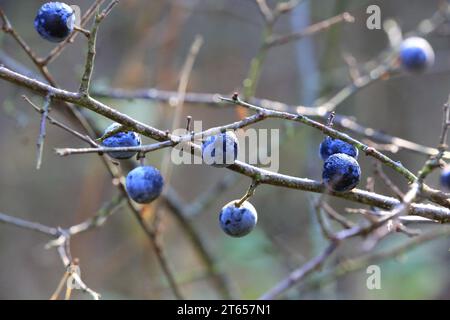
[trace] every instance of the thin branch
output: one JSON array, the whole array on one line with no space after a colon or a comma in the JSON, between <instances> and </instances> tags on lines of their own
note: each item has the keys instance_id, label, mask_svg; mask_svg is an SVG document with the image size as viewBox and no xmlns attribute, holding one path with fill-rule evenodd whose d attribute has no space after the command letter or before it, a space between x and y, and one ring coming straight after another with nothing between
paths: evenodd
<instances>
[{"instance_id":1,"label":"thin branch","mask_svg":"<svg viewBox=\"0 0 450 320\"><path fill-rule=\"evenodd\" d=\"M47 114L46 117L50 122L52 124L60 128L92 146L98 146L89 136L82 134L75 130L60 122ZM24 100L28 102L35 110L41 114L43 114L44 110L39 107L30 100L27 96L23 95Z\"/></svg>"},{"instance_id":2,"label":"thin branch","mask_svg":"<svg viewBox=\"0 0 450 320\"><path fill-rule=\"evenodd\" d=\"M130 128L137 132L160 141L164 141L177 138L165 132L146 125L105 105L90 97L86 98L79 94L55 88L38 81L29 78L0 66L0 78L32 90L37 93L45 95L51 92L54 98L78 104L106 117ZM263 183L281 186L315 192L324 193L324 186L319 182L308 179L297 178L275 173L236 161L236 163L227 168L253 178L257 178ZM390 208L399 202L398 200L373 193L356 189L346 193L332 193L332 195L361 203L377 206L381 208ZM287 114L285 118L307 123L328 135L341 139L354 145L357 145L364 150L365 146L358 141L334 130L334 131L319 123L302 116ZM450 221L450 215L447 209L436 207L417 204L411 207L410 213L445 222ZM425 190L425 185L422 193L439 203L446 203L447 199L445 194L437 193L433 190ZM405 173L400 165L384 155L375 153L369 149L367 152L374 157L376 155L384 160L389 159L387 162L396 169ZM272 113L275 111L265 109L264 114ZM199 150L198 146L192 145L194 150ZM230 100L234 104L238 102Z\"/></svg>"},{"instance_id":3,"label":"thin branch","mask_svg":"<svg viewBox=\"0 0 450 320\"><path fill-rule=\"evenodd\" d=\"M176 299L181 300L183 299L183 296L176 281L175 276L172 270L166 257L164 249L157 236L157 234L153 228L144 220L143 216L139 210L135 208L135 207L129 198L127 198L128 203L133 213L139 224L146 234L154 251L165 276L169 283L170 288ZM121 184L121 185L125 192L125 187Z\"/></svg>"},{"instance_id":4,"label":"thin branch","mask_svg":"<svg viewBox=\"0 0 450 320\"><path fill-rule=\"evenodd\" d=\"M367 254L340 262L335 266L323 272L322 275L306 284L309 288L322 286L347 274L367 267L368 265L381 262L404 254L420 245L437 239L443 237L450 237L450 229L448 226L444 226L413 238L393 248L378 252Z\"/></svg>"},{"instance_id":5,"label":"thin branch","mask_svg":"<svg viewBox=\"0 0 450 320\"><path fill-rule=\"evenodd\" d=\"M99 299L100 295L91 289L85 284L77 273L73 271L73 261L71 257L69 241L70 241L70 235L65 229L50 227L37 223L14 217L1 213L0 214L0 222L12 225L24 229L40 232L55 239L50 242L50 245L45 246L48 248L55 246L66 269L67 274L72 277L80 287L81 290L91 295L95 300ZM67 277L63 277L56 291L52 296L52 298L56 298L59 294L62 281L68 278Z\"/></svg>"},{"instance_id":6,"label":"thin branch","mask_svg":"<svg viewBox=\"0 0 450 320\"><path fill-rule=\"evenodd\" d=\"M337 128L345 130L353 134L365 137L373 141L393 145L400 149L411 151L419 154L430 155L434 155L438 153L437 149L421 145L414 142L390 135L375 129L358 124L353 118L336 114L334 123ZM165 102L173 105L177 100L175 91L168 91L153 88L149 89L128 90L122 89L110 89L94 90L93 95L99 97L103 97L113 99L122 99L126 100L135 99L141 99ZM281 102L265 99L255 98L250 98L250 102L261 106L267 109L273 109L279 111L284 111L292 113L296 113L314 118L325 119L328 117L328 113L324 114L319 114L318 109L305 106L293 106L285 104ZM188 92L185 96L185 103L201 105L205 105L213 107L220 107L224 105L221 102L220 97L225 95L217 94ZM445 152L443 158L450 159L450 152Z\"/></svg>"},{"instance_id":7,"label":"thin branch","mask_svg":"<svg viewBox=\"0 0 450 320\"><path fill-rule=\"evenodd\" d=\"M54 228L43 225L39 223L32 222L22 219L14 217L1 213L0 214L0 221L1 223L10 224L20 228L27 229L34 231L35 231L54 237L59 235L57 228Z\"/></svg>"},{"instance_id":8,"label":"thin branch","mask_svg":"<svg viewBox=\"0 0 450 320\"><path fill-rule=\"evenodd\" d=\"M70 104L72 101L63 100L68 108L71 114L89 133L94 133L95 131L80 112ZM38 61L36 59L32 59L34 63L38 68L39 70L54 89L58 90L56 83L51 76L45 66L49 61L44 62L44 60ZM167 263L162 255L162 250L155 243L154 246L158 259L163 267L164 274L168 277L171 287L174 287L174 282L167 265ZM103 162L113 177L117 179L117 169L112 166L103 156L102 158ZM66 266L71 262L63 246L59 246L58 251ZM98 16L95 18L103 19L110 11L117 1L112 1L108 7ZM80 100L83 100L90 105L90 97L87 97L86 94L75 94L79 96ZM123 195L127 196L125 188L120 184L120 189ZM98 8L102 1L97 1L94 5L94 9ZM51 56L54 57L64 48L60 46L55 55ZM88 13L85 15L86 21L89 18ZM140 225L145 229L145 223ZM133 210L135 215L140 213ZM154 132L158 134L163 134L160 132ZM150 236L149 239L153 242L153 240ZM175 292L176 297L180 296ZM133 205L130 201L128 205ZM0 65L0 69L4 67ZM67 244L67 240L63 243ZM49 57L53 54L52 52ZM96 145L94 141L94 145Z\"/></svg>"},{"instance_id":9,"label":"thin branch","mask_svg":"<svg viewBox=\"0 0 450 320\"><path fill-rule=\"evenodd\" d=\"M299 268L290 273L288 277L284 279L268 291L262 295L259 299L262 300L272 300L285 291L289 289L305 278L307 276L316 270L319 269L329 256L336 250L337 246L337 242L332 242L322 253L311 260Z\"/></svg>"},{"instance_id":10,"label":"thin branch","mask_svg":"<svg viewBox=\"0 0 450 320\"><path fill-rule=\"evenodd\" d=\"M2 9L0 7L0 17L3 23L2 26L2 30L6 33L10 34L15 40L22 48L29 57L35 64L39 64L37 56L33 50L31 48L15 30L12 26L6 15Z\"/></svg>"},{"instance_id":11,"label":"thin branch","mask_svg":"<svg viewBox=\"0 0 450 320\"><path fill-rule=\"evenodd\" d=\"M385 174L381 165L378 161L374 161L374 172L382 181L388 188L392 190L393 193L400 199L404 197L404 193L395 185L389 177Z\"/></svg>"},{"instance_id":12,"label":"thin branch","mask_svg":"<svg viewBox=\"0 0 450 320\"><path fill-rule=\"evenodd\" d=\"M171 136L171 140L168 140L148 145L144 145L132 147L103 147L99 146L94 148L56 148L55 150L58 155L63 156L78 154L97 153L101 154L107 152L122 151L120 152L135 151L143 154L165 148L169 147L173 147L179 144L194 141L198 142L209 136L214 135L227 130L236 130L264 120L264 114L257 114L248 117L236 122L219 127L214 127L200 132L187 134L183 136ZM116 129L121 131L124 129Z\"/></svg>"},{"instance_id":13,"label":"thin branch","mask_svg":"<svg viewBox=\"0 0 450 320\"><path fill-rule=\"evenodd\" d=\"M259 113L264 113L267 118L278 118L302 123L319 130L333 138L340 139L351 144L366 154L376 159L385 165L393 169L402 175L411 183L417 180L416 176L399 162L393 160L384 154L371 147L361 142L327 126L311 119L305 116L293 114L286 112L265 109L261 107L245 102L236 97L232 99L226 98L221 98L223 101L250 109ZM423 195L427 197L434 202L447 207L450 207L450 203L447 196L438 190L433 189L425 185L422 186L423 190Z\"/></svg>"},{"instance_id":14,"label":"thin branch","mask_svg":"<svg viewBox=\"0 0 450 320\"><path fill-rule=\"evenodd\" d=\"M104 204L94 216L79 224L72 226L68 229L68 233L71 235L82 233L98 227L102 226L109 217L118 209L119 209L124 202L124 197L121 195L115 197L108 202Z\"/></svg>"},{"instance_id":15,"label":"thin branch","mask_svg":"<svg viewBox=\"0 0 450 320\"><path fill-rule=\"evenodd\" d=\"M337 212L327 203L322 201L321 206L322 210L323 210L327 213L329 217L337 222L343 226L344 228L349 229L353 227L355 227L355 223L354 223Z\"/></svg>"},{"instance_id":16,"label":"thin branch","mask_svg":"<svg viewBox=\"0 0 450 320\"><path fill-rule=\"evenodd\" d=\"M355 18L348 12L343 13L328 19L309 26L304 30L286 35L276 36L271 37L266 41L265 46L270 48L271 47L283 45L291 42L299 40L303 38L326 30L337 24L342 22L353 23Z\"/></svg>"},{"instance_id":17,"label":"thin branch","mask_svg":"<svg viewBox=\"0 0 450 320\"><path fill-rule=\"evenodd\" d=\"M98 29L100 24L106 16L110 13L113 8L120 1L114 0L109 3L109 5L101 12L99 12L99 6L97 6L97 13L96 13L92 28L89 33L88 44L88 51L85 64L84 71L81 81L79 92L88 97L92 75L94 67L94 63L96 54L96 47L97 35Z\"/></svg>"},{"instance_id":18,"label":"thin branch","mask_svg":"<svg viewBox=\"0 0 450 320\"><path fill-rule=\"evenodd\" d=\"M100 154L118 151L125 152L131 152L133 151L142 153L146 153L154 151L173 146L175 142L168 140L166 141L160 142L148 145L144 145L133 147L101 147L101 146L93 148L56 148L55 151L59 156L66 156L70 155L83 154L96 153Z\"/></svg>"},{"instance_id":19,"label":"thin branch","mask_svg":"<svg viewBox=\"0 0 450 320\"><path fill-rule=\"evenodd\" d=\"M315 204L314 205L314 210L322 233L324 237L325 238L329 240L334 241L334 233L328 220L325 216L323 216L322 212L324 200L324 194L323 194L318 197L318 198Z\"/></svg>"},{"instance_id":20,"label":"thin branch","mask_svg":"<svg viewBox=\"0 0 450 320\"><path fill-rule=\"evenodd\" d=\"M37 141L37 146L36 169L39 170L41 166L43 153L44 144L46 133L46 121L50 110L51 100L51 96L50 94L46 96L42 112L40 124L40 130L39 135Z\"/></svg>"},{"instance_id":21,"label":"thin branch","mask_svg":"<svg viewBox=\"0 0 450 320\"><path fill-rule=\"evenodd\" d=\"M94 66L94 62L96 53L96 45L97 33L99 25L102 19L100 17L100 13L97 13L88 39L88 48L85 65L83 74L80 85L79 92L87 96L89 93L90 84L92 76Z\"/></svg>"},{"instance_id":22,"label":"thin branch","mask_svg":"<svg viewBox=\"0 0 450 320\"><path fill-rule=\"evenodd\" d=\"M274 18L272 10L269 7L266 1L267 0L255 0L256 3L258 8L261 15L267 23L272 23Z\"/></svg>"}]
</instances>

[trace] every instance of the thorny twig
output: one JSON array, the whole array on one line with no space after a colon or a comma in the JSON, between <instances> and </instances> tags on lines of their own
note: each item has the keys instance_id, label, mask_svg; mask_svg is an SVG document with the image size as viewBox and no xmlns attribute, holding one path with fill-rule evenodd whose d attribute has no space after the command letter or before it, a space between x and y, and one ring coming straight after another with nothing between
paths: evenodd
<instances>
[{"instance_id":1,"label":"thorny twig","mask_svg":"<svg viewBox=\"0 0 450 320\"><path fill-rule=\"evenodd\" d=\"M130 207L142 228L143 228L152 243L159 261L165 274L169 281L176 297L180 297L179 293L165 257L161 246L155 243L155 240L138 211L133 207L132 203L128 201ZM65 105L68 109L75 120L91 135L96 132L91 125L83 115L66 100ZM89 85L93 64L93 59L95 55L95 46L93 50L88 50L84 75L80 88L83 88L86 84ZM29 51L30 58L44 77L53 87L57 88L56 83L48 71L46 64L36 59L34 54L32 55L32 51ZM117 1L112 1L102 12L97 14L94 23L94 28L98 26L99 22L109 13ZM103 162L113 178L119 181L121 180L121 173L104 158L106 157L102 157ZM96 1L91 8L93 12L98 11L100 6L103 1ZM53 57L55 57L62 51L64 43L55 49L58 49L49 55L49 57L54 53ZM127 198L127 194L125 188L122 183L117 184L121 193ZM13 35L19 44L24 47L25 42ZM88 11L84 17L86 22L92 13ZM89 99L86 87L86 92L82 93L83 98ZM95 45L95 38L91 37L88 39ZM91 146L98 146L92 140ZM6 16L1 12L2 17L6 20ZM72 130L68 132L74 133L76 131ZM75 134L80 137L81 134ZM10 29L15 30L11 27Z\"/></svg>"},{"instance_id":2,"label":"thorny twig","mask_svg":"<svg viewBox=\"0 0 450 320\"><path fill-rule=\"evenodd\" d=\"M363 247L365 251L372 250L377 243L391 232L399 230L416 238L405 244L387 252L365 256L344 262L343 265L338 265L337 270L357 267L366 265L366 262L401 253L416 245L425 241L431 240L436 237L450 235L450 228L446 227L433 232L420 236L420 232L406 228L396 219L407 212L415 199L420 196L423 186L423 181L430 172L436 167L446 148L446 144L448 128L450 124L449 120L450 114L448 103L444 105L444 114L439 146L440 153L436 156L431 156L420 170L415 180L412 184L408 192L403 196L402 201L387 212L382 213L381 217L367 226L357 226L332 234L320 215L320 210L317 211L320 225L325 236L330 239L331 243L325 252L293 272L285 279L280 282L261 297L263 299L272 299L300 282L307 275L313 270L319 267L327 259L342 240L369 232L375 230L368 239L364 242ZM382 227L387 223L387 228Z\"/></svg>"},{"instance_id":3,"label":"thorny twig","mask_svg":"<svg viewBox=\"0 0 450 320\"><path fill-rule=\"evenodd\" d=\"M324 205L318 205L318 215L322 227L331 242L323 253L295 271L262 297L273 297L292 287L313 271L320 267L335 250L340 242L345 239L359 235L364 235L385 225L402 219L405 213L416 214L444 222L449 222L449 213L447 209L413 203L418 197L423 196L434 202L449 207L448 196L423 184L425 177L439 165L439 161L445 156L447 128L449 124L448 106L445 111L443 130L437 153L427 161L417 176L382 153L340 132L301 115L261 107L244 102L237 98L223 100L258 112L255 116L227 126L239 128L269 118L277 118L301 122L319 130L328 135L349 142L379 161L402 174L413 185L400 201L370 192L359 190L344 194L330 193L333 195L382 208L389 211L375 211L379 219L373 219L369 225L352 225L337 215L328 213L344 226L344 230L332 234L331 229L327 227L320 210ZM96 15L94 26L89 35L88 55L79 94L57 89L42 64L40 70L52 85L47 85L0 67L0 77L11 82L28 88L40 94L53 96L57 99L85 107L121 123L125 127L142 133L159 141L149 152L163 146L173 146L183 141L185 137L178 137L138 122L102 104L89 96L89 90L95 54L95 38L98 24L109 12L116 1L112 1L102 13ZM71 234L71 229L51 228L0 214L0 221L49 234L58 238L51 244L56 246L65 265L69 268L67 273L77 281L81 288L96 298L97 294L88 288L72 270L74 263L70 254L69 241L71 235L88 230L101 224L106 217L102 215L74 227ZM248 176L258 183L272 184L316 192L324 193L323 185L314 181L276 174L237 162L230 169ZM351 86L346 87L326 103L313 110L318 116L322 117L335 108L356 91L380 78L391 69L393 60L389 57L376 68L371 71L370 76L356 77ZM176 296L180 297L175 281L164 257L155 232L147 226L141 214L127 198L129 203L139 222L150 238ZM291 8L299 1L291 1L279 4L273 11L268 7L266 1L256 1L269 26L273 24L278 16ZM30 56L38 67L39 62L31 50L27 50L26 45L13 30L4 14L0 12L3 22L3 29L12 35ZM250 78L255 81L250 83L254 91L261 68L263 57L256 63L257 71ZM413 244L434 239L434 236L448 235L448 227L442 233L422 237ZM33 105L42 115L43 121L50 118L47 108L41 109ZM253 183L241 202L253 193L257 183ZM400 223L396 225L402 232L414 234ZM126 196L123 185L119 183L119 187ZM266 32L266 40L273 33ZM285 42L273 37L272 41ZM431 32L429 28L421 33ZM402 249L410 248L408 243ZM102 152L97 147L95 152ZM70 289L65 295L70 296ZM185 100L178 98L181 103ZM92 146L98 145L93 141ZM187 135L192 139L194 135Z\"/></svg>"}]
</instances>

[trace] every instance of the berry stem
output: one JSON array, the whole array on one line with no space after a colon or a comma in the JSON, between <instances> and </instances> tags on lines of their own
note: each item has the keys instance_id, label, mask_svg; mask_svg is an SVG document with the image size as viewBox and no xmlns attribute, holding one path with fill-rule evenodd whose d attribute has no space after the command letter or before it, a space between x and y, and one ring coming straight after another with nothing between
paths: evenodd
<instances>
[{"instance_id":1,"label":"berry stem","mask_svg":"<svg viewBox=\"0 0 450 320\"><path fill-rule=\"evenodd\" d=\"M74 31L75 31L79 32L83 34L88 38L90 37L90 31L87 30L82 28L83 27L75 26L74 27Z\"/></svg>"},{"instance_id":2,"label":"berry stem","mask_svg":"<svg viewBox=\"0 0 450 320\"><path fill-rule=\"evenodd\" d=\"M253 196L256 189L259 184L259 181L257 180L253 180L247 191L243 197L235 203L235 206L238 208L248 199L252 196Z\"/></svg>"}]
</instances>

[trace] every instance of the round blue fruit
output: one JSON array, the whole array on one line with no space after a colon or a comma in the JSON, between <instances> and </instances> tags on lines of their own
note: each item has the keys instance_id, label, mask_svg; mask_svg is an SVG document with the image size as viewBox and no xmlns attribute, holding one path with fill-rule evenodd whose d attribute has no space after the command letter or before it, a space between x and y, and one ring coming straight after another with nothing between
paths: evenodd
<instances>
[{"instance_id":1,"label":"round blue fruit","mask_svg":"<svg viewBox=\"0 0 450 320\"><path fill-rule=\"evenodd\" d=\"M34 25L36 30L42 38L52 42L60 42L64 40L73 32L75 21L75 14L73 9L65 3L57 2L48 2L41 6L34 21Z\"/></svg>"},{"instance_id":2,"label":"round blue fruit","mask_svg":"<svg viewBox=\"0 0 450 320\"><path fill-rule=\"evenodd\" d=\"M159 170L151 166L142 166L136 168L129 172L126 178L126 188L127 192L131 199L138 203L144 204L145 203L149 203L158 197L161 193L163 189L164 181Z\"/></svg>"},{"instance_id":3,"label":"round blue fruit","mask_svg":"<svg viewBox=\"0 0 450 320\"><path fill-rule=\"evenodd\" d=\"M223 231L227 234L233 237L242 237L246 235L252 231L255 226L257 222L257 214L256 210L252 204L245 200L240 207L236 207L235 203L239 200L234 200L229 203L223 207L220 213L219 218L220 226Z\"/></svg>"},{"instance_id":4,"label":"round blue fruit","mask_svg":"<svg viewBox=\"0 0 450 320\"><path fill-rule=\"evenodd\" d=\"M136 147L141 145L141 140L139 134L132 131L126 131L124 132L119 132L107 138L102 141L102 146L107 147ZM128 159L134 156L138 151L115 151L113 152L109 152L108 155L116 159ZM103 135L105 135L121 126L117 123L114 123L107 127Z\"/></svg>"},{"instance_id":5,"label":"round blue fruit","mask_svg":"<svg viewBox=\"0 0 450 320\"><path fill-rule=\"evenodd\" d=\"M334 154L338 153L342 153L357 159L358 155L358 149L352 145L346 142L339 139L335 139L327 136L320 145L319 149L321 158L325 161L329 157Z\"/></svg>"},{"instance_id":6,"label":"round blue fruit","mask_svg":"<svg viewBox=\"0 0 450 320\"><path fill-rule=\"evenodd\" d=\"M230 131L226 131L226 132L211 136L207 137L202 146L202 159L206 164L218 167L226 167L233 164L236 160L238 155L238 140L234 132Z\"/></svg>"},{"instance_id":7,"label":"round blue fruit","mask_svg":"<svg viewBox=\"0 0 450 320\"><path fill-rule=\"evenodd\" d=\"M442 187L447 190L450 190L450 165L448 165L441 171L440 182Z\"/></svg>"},{"instance_id":8,"label":"round blue fruit","mask_svg":"<svg viewBox=\"0 0 450 320\"><path fill-rule=\"evenodd\" d=\"M435 56L433 49L427 40L419 37L410 37L403 41L400 48L400 58L402 66L407 70L419 72L424 70L428 67L432 66L434 62Z\"/></svg>"},{"instance_id":9,"label":"round blue fruit","mask_svg":"<svg viewBox=\"0 0 450 320\"><path fill-rule=\"evenodd\" d=\"M324 163L322 176L324 184L326 185L328 189L338 192L344 192L348 191L352 189L359 183L361 175L361 171L360 167L358 163L354 158L342 153L338 153L330 156Z\"/></svg>"}]
</instances>

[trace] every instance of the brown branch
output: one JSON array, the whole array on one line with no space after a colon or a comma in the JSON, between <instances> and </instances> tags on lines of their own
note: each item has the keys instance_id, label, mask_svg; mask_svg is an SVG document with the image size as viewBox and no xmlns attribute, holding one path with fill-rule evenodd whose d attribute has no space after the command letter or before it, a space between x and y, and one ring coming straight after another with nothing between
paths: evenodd
<instances>
[{"instance_id":1,"label":"brown branch","mask_svg":"<svg viewBox=\"0 0 450 320\"><path fill-rule=\"evenodd\" d=\"M45 95L51 92L54 98L77 104L93 111L130 128L137 132L160 141L165 141L169 139L177 139L177 137L139 122L105 105L90 97L86 98L78 93L70 92L52 87L35 80L31 79L0 66L0 78L32 90L37 93ZM262 183L270 184L309 191L323 193L325 187L319 182L308 179L297 178L271 172L237 161L236 163L228 168L252 178L258 179ZM367 148L368 147L356 140L305 117L291 114L282 113L280 114L271 110L265 110L264 113L257 113L277 117L290 119L308 124L330 136L338 138L357 146L374 157L381 159L406 176L410 175L410 171L405 171L404 167L382 154ZM347 193L332 193L332 195L361 203L372 205L382 208L390 208L399 202L399 200L356 189ZM447 209L436 207L427 208L422 205L411 206L410 213L445 222L450 221L450 215ZM432 190L428 190L426 195L424 186L424 194L436 201L446 203L447 199L444 194L437 194ZM199 150L198 146L192 145L194 150ZM251 105L251 109L260 108ZM231 100L232 104L239 102ZM238 101L245 105L249 104Z\"/></svg>"}]
</instances>

